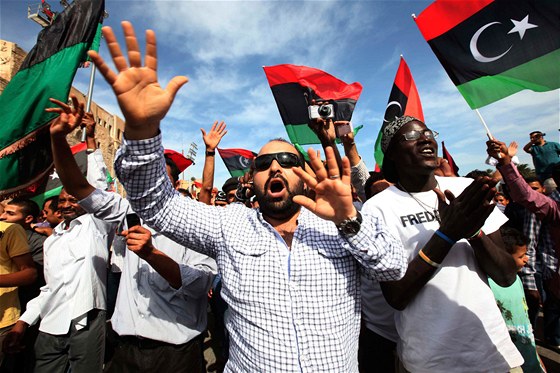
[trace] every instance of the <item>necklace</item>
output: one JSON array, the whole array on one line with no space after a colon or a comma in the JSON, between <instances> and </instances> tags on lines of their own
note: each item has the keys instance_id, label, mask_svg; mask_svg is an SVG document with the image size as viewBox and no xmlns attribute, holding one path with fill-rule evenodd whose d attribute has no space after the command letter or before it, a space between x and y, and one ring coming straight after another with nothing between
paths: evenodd
<instances>
[{"instance_id":1,"label":"necklace","mask_svg":"<svg viewBox=\"0 0 560 373\"><path fill-rule=\"evenodd\" d=\"M400 182L397 182L397 185L412 198L417 202L419 206L423 208L427 213L432 214L433 212L433 214L440 225L441 225L441 218L438 209L437 210L438 204L438 198L436 194L436 203L434 207L431 206L416 198L414 195L404 188ZM437 186L439 189L439 182L438 184L436 180Z\"/></svg>"}]
</instances>

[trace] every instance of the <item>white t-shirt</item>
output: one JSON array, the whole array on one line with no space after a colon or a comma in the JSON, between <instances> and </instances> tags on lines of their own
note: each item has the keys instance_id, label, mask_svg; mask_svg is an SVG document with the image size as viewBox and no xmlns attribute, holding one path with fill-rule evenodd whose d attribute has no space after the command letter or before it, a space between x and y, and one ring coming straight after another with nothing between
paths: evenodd
<instances>
[{"instance_id":1,"label":"white t-shirt","mask_svg":"<svg viewBox=\"0 0 560 373\"><path fill-rule=\"evenodd\" d=\"M399 355L407 370L414 372L446 373L452 371L456 373L495 372L507 372L511 368L522 365L523 359L511 340L484 273L478 265L472 247L464 238L455 244L431 279L402 312L394 311L396 328L400 337L398 344ZM392 186L366 202L363 208L364 212L377 212L384 220L388 228L401 239L410 261L418 254L419 249L425 245L439 226L433 211L437 205L437 197L434 191L412 193L422 204L397 188ZM440 190L451 190L456 197L471 183L472 179L447 177L437 177ZM507 219L498 209L494 209L482 229L487 234L496 231ZM387 315L365 315L366 324L381 320L387 320ZM364 303L368 303L370 295L366 295L369 290L363 289Z\"/></svg>"}]
</instances>

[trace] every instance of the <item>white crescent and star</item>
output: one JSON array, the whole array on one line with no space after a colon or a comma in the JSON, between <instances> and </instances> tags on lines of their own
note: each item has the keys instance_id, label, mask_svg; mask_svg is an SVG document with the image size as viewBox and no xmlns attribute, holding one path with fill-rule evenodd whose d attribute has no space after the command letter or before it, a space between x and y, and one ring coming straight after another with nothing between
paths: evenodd
<instances>
[{"instance_id":1,"label":"white crescent and star","mask_svg":"<svg viewBox=\"0 0 560 373\"><path fill-rule=\"evenodd\" d=\"M59 177L55 169L52 174L50 176L51 180L58 179Z\"/></svg>"},{"instance_id":2,"label":"white crescent and star","mask_svg":"<svg viewBox=\"0 0 560 373\"><path fill-rule=\"evenodd\" d=\"M239 162L243 168L248 168L250 165L250 161L246 158L242 156L239 156Z\"/></svg>"},{"instance_id":3,"label":"white crescent and star","mask_svg":"<svg viewBox=\"0 0 560 373\"><path fill-rule=\"evenodd\" d=\"M476 31L470 41L470 50L475 60L479 61L477 62L487 63L495 61L501 58L509 52L513 48L513 44L504 52L496 56L491 56L491 57L482 55L478 49L478 41L482 33L487 29L492 26L497 24L501 24L501 22L494 21L484 25ZM514 26L508 33L509 34L515 33L515 32L519 33L520 39L521 41L525 34L526 30L538 27L537 25L532 24L528 22L529 16L528 14L526 17L519 21L514 20L510 19Z\"/></svg>"},{"instance_id":4,"label":"white crescent and star","mask_svg":"<svg viewBox=\"0 0 560 373\"><path fill-rule=\"evenodd\" d=\"M397 101L391 101L387 104L386 108L386 112L388 108L393 105L397 105L399 108L399 112L402 113L402 108L401 104ZM388 122L390 121L385 118L384 117L384 122ZM390 119L391 122L394 119Z\"/></svg>"}]
</instances>

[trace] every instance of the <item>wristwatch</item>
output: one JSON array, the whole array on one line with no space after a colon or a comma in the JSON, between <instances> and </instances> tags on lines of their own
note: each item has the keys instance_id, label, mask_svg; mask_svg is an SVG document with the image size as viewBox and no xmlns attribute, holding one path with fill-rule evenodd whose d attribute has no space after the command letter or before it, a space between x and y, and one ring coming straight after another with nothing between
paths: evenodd
<instances>
[{"instance_id":1,"label":"wristwatch","mask_svg":"<svg viewBox=\"0 0 560 373\"><path fill-rule=\"evenodd\" d=\"M341 222L337 227L339 231L343 236L347 237L351 237L357 234L360 230L362 221L362 217L359 211L357 211L357 215L355 217L347 219Z\"/></svg>"}]
</instances>

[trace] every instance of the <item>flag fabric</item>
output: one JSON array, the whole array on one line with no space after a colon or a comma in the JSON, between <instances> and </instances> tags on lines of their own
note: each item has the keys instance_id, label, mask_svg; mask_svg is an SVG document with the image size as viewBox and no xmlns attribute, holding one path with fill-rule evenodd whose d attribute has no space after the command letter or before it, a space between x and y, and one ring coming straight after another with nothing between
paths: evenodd
<instances>
[{"instance_id":1,"label":"flag fabric","mask_svg":"<svg viewBox=\"0 0 560 373\"><path fill-rule=\"evenodd\" d=\"M437 0L425 9L416 19L416 24L455 85L472 109L484 106L525 89L542 92L560 88L560 3L556 0L534 1L490 0L471 0L467 1L445 0Z\"/></svg>"},{"instance_id":2,"label":"flag fabric","mask_svg":"<svg viewBox=\"0 0 560 373\"><path fill-rule=\"evenodd\" d=\"M27 56L20 69L0 96L0 176L0 198L15 194L23 189L34 186L48 173L52 166L52 157L50 151L50 139L47 125L57 114L44 112L45 107L55 107L49 100L50 96L66 103L76 70L85 58L95 36L104 8L104 0L76 0L55 18L53 22L39 33L37 43Z\"/></svg>"},{"instance_id":3,"label":"flag fabric","mask_svg":"<svg viewBox=\"0 0 560 373\"><path fill-rule=\"evenodd\" d=\"M456 176L459 176L459 168L445 146L444 141L442 141L442 153L443 157L448 163Z\"/></svg>"},{"instance_id":4,"label":"flag fabric","mask_svg":"<svg viewBox=\"0 0 560 373\"><path fill-rule=\"evenodd\" d=\"M183 171L194 163L192 160L187 158L182 154L176 151L169 149L165 149L164 152L165 156L169 157L175 164L179 170L180 173L184 172Z\"/></svg>"},{"instance_id":5,"label":"flag fabric","mask_svg":"<svg viewBox=\"0 0 560 373\"><path fill-rule=\"evenodd\" d=\"M355 106L362 90L361 83L348 84L321 70L304 66L286 64L267 67L263 68L287 132L292 143L300 145L321 143L314 132L308 127L309 119L308 108L312 100L321 101L328 101L333 104L335 114L334 121L350 121Z\"/></svg>"},{"instance_id":6,"label":"flag fabric","mask_svg":"<svg viewBox=\"0 0 560 373\"><path fill-rule=\"evenodd\" d=\"M383 125L392 121L399 117L406 115L414 117L424 122L423 112L417 89L409 68L403 57L401 56L399 66L394 81L386 108L382 125L377 137L375 145L374 154L377 166L381 167L383 163L383 159L384 155L381 149L381 142Z\"/></svg>"},{"instance_id":7,"label":"flag fabric","mask_svg":"<svg viewBox=\"0 0 560 373\"><path fill-rule=\"evenodd\" d=\"M59 195L62 188L62 184L55 169L52 168L48 170L51 171L43 182L35 188L25 190L25 192L35 196L30 198L40 206L42 206L45 200L53 196ZM85 177L87 174L87 143L80 143L70 148L80 170Z\"/></svg>"},{"instance_id":8,"label":"flag fabric","mask_svg":"<svg viewBox=\"0 0 560 373\"><path fill-rule=\"evenodd\" d=\"M225 165L229 172L232 177L238 177L242 176L249 171L253 161L257 154L251 151L243 149L237 149L233 148L227 149L223 149L217 148L218 151Z\"/></svg>"}]
</instances>

